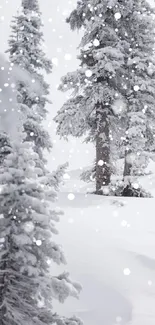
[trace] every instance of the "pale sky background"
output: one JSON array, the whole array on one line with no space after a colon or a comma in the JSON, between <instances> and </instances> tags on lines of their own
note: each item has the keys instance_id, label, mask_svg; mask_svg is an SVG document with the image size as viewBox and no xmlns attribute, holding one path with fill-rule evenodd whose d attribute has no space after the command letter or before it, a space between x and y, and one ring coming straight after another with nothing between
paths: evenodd
<instances>
[{"instance_id":1,"label":"pale sky background","mask_svg":"<svg viewBox=\"0 0 155 325\"><path fill-rule=\"evenodd\" d=\"M50 170L53 170L57 165L68 161L70 165L69 169L74 169L89 165L92 163L94 157L92 145L81 144L81 140L70 138L68 144L66 141L60 140L56 135L55 131L56 125L52 120L58 110L66 99L66 95L57 90L56 88L60 81L61 76L65 75L69 71L74 71L78 66L78 62L76 59L77 53L77 48L80 41L80 35L76 32L70 31L69 26L65 21L66 16L70 13L77 2L77 0L39 0L44 26L45 49L50 59L57 58L59 64L53 66L53 71L52 75L48 76L46 80L50 83L51 91L50 99L52 100L53 104L48 107L49 112L47 126L53 141L54 146L52 151L48 158ZM21 0L0 0L0 51L3 52L7 49L7 42L10 31L10 23L13 15L15 15L20 5ZM71 54L71 60L67 61L65 59L65 54ZM155 4L155 0L149 0L150 4Z\"/></svg>"}]
</instances>

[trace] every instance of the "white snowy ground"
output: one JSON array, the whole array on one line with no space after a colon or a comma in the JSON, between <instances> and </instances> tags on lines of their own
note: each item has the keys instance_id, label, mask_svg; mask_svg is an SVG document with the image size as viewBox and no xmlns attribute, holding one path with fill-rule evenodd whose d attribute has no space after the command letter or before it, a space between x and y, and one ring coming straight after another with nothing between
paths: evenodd
<instances>
[{"instance_id":1,"label":"white snowy ground","mask_svg":"<svg viewBox=\"0 0 155 325\"><path fill-rule=\"evenodd\" d=\"M85 325L114 325L119 324L123 325L127 324L134 325L155 325L155 199L121 198L109 198L92 195L86 195L77 191L85 192L82 184L78 181L75 174L72 180L67 181L60 194L56 205L65 211L65 215L61 217L61 222L58 224L59 236L57 236L57 242L61 243L64 249L68 264L66 268L59 269L59 271L66 269L70 272L71 276L75 281L79 281L83 287L79 300L75 300L71 297L64 305L55 304L54 306L59 313L63 315L71 315L75 314L79 316L83 319ZM155 193L155 175L150 175L151 179L147 177L143 178L142 181L148 189ZM68 194L74 192L75 197L72 201L68 199ZM55 266L52 270L53 273L57 271Z\"/></svg>"}]
</instances>

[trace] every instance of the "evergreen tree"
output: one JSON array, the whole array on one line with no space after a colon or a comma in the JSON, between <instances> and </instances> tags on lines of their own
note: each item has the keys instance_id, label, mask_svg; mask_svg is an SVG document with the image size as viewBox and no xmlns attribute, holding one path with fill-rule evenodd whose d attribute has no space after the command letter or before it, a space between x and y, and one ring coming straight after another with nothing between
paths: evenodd
<instances>
[{"instance_id":1,"label":"evergreen tree","mask_svg":"<svg viewBox=\"0 0 155 325\"><path fill-rule=\"evenodd\" d=\"M71 14L67 21L70 25L72 30L76 30L83 29L84 33L80 45L80 53L79 58L81 62L81 66L78 70L63 77L60 87L61 91L72 90L71 98L66 102L56 116L55 120L58 124L57 133L63 136L67 136L72 135L77 137L82 136L87 134L86 141L91 141L96 144L96 192L100 192L103 185L109 184L111 171L110 170L110 136L113 124L117 125L117 118L126 117L126 129L124 142L126 155L124 171L124 176L131 175L132 171L133 162L132 158L145 150L147 139L147 134L151 134L150 139L153 139L155 94L154 89L154 55L153 51L154 45L154 24L153 15L154 11L145 0L130 0L126 1L116 0L82 0L77 2L77 7Z\"/></svg>"},{"instance_id":2,"label":"evergreen tree","mask_svg":"<svg viewBox=\"0 0 155 325\"><path fill-rule=\"evenodd\" d=\"M9 63L0 56L0 61L2 69L0 75L0 99L1 103L0 110L0 129L1 133L0 170L0 325L49 325L53 324L62 325L81 325L81 321L75 317L65 318L53 313L52 308L52 303L53 299L57 299L62 303L69 295L77 297L80 290L80 286L70 280L68 274L64 273L58 276L52 276L50 268L55 261L58 264L66 262L62 251L59 245L55 244L52 237L57 233L54 223L58 221L60 212L52 210L52 203L56 196L65 166L60 166L56 172L50 173L38 167L40 158L31 147L32 143L24 141L22 129L23 122L21 112L17 102L15 93L10 86L13 81L15 81L14 77L20 77L24 83L30 82L29 75L14 66L13 70L8 70ZM11 73L8 81L8 71L11 71ZM38 90L32 85L33 91Z\"/></svg>"},{"instance_id":3,"label":"evergreen tree","mask_svg":"<svg viewBox=\"0 0 155 325\"><path fill-rule=\"evenodd\" d=\"M57 232L55 225L59 217L59 213L53 210L51 205L57 194L55 188L58 186L58 174L57 179L52 175L49 186L49 178L44 175L42 170L36 167L34 162L39 158L30 147L30 143L27 142L21 143L12 144L13 152L7 155L5 160L0 168L0 183L1 187L0 196L0 293L0 325L49 325L56 323L59 325L81 325L80 320L75 317L68 319L59 316L52 311L52 300L56 299L62 302L70 295L77 297L80 290L80 286L70 280L67 273L56 276L51 276L50 264L52 261L58 264L65 263L65 259L62 251L59 245L55 244L53 237ZM62 172L59 172L60 177Z\"/></svg>"},{"instance_id":4,"label":"evergreen tree","mask_svg":"<svg viewBox=\"0 0 155 325\"><path fill-rule=\"evenodd\" d=\"M150 138L154 144L155 118L155 91L154 93L155 85L155 63L154 48L155 28L154 15L155 11L151 7L146 0L142 0L140 1L129 1L129 5L126 9L122 4L120 7L121 18L119 23L118 34L120 38L122 34L121 27L125 31L126 37L126 45L124 48L124 63L125 61L124 69L125 71L124 76L127 80L126 91L125 95L127 103L127 118L126 139L125 143L126 149L126 153L124 171L124 176L130 176L134 175L134 171L138 162L140 169L144 161L144 167L147 162L146 151L152 150Z\"/></svg>"},{"instance_id":5,"label":"evergreen tree","mask_svg":"<svg viewBox=\"0 0 155 325\"><path fill-rule=\"evenodd\" d=\"M24 131L26 132L27 136L26 140L34 143L36 152L40 155L40 164L43 159L43 149L49 150L51 147L51 143L48 132L43 127L42 123L45 119L47 115L46 104L50 102L47 97L49 93L49 85L45 82L43 74L44 72L51 73L52 67L51 61L47 59L45 54L42 49L43 41L44 43L43 34L41 30L42 26L41 13L39 10L39 5L37 0L22 0L21 6L21 10L12 22L12 32L9 41L9 47L8 51L10 56L10 61L31 74L32 78L32 83L39 82L42 89L40 96L36 91L32 91L32 87L19 79L17 83L18 97L18 101L21 106L21 110L25 112L27 118L24 124Z\"/></svg>"},{"instance_id":6,"label":"evergreen tree","mask_svg":"<svg viewBox=\"0 0 155 325\"><path fill-rule=\"evenodd\" d=\"M0 64L1 68L0 73L0 165L4 162L5 156L11 152L10 139L15 139L18 129L21 124L20 120L23 119L23 115L21 111L17 102L17 94L15 86L16 82L20 79L24 83L31 87L31 91L40 94L42 90L41 89L41 85L37 82L36 84L32 84L32 77L27 71L23 71L20 67L14 65L6 60L6 58L0 52Z\"/></svg>"},{"instance_id":7,"label":"evergreen tree","mask_svg":"<svg viewBox=\"0 0 155 325\"><path fill-rule=\"evenodd\" d=\"M111 117L115 118L115 113L112 108L112 104L118 96L117 89L118 78L123 60L123 56L119 48L115 46L118 41L117 33L115 36L113 22L109 20L109 12L106 1L99 1L94 5L93 1L82 1L77 3L77 8L71 14L68 20L73 30L78 29L83 27L84 33L80 46L81 51L79 57L81 61L81 66L76 72L67 74L63 79L59 89L64 90L73 89L72 98L67 101L59 112L55 119L58 124L57 132L61 135L66 135L81 136L86 135L86 142L90 141L94 143L96 148L95 166L96 182L96 192L100 193L103 186L109 184L112 171L110 157L110 129ZM107 18L107 24L103 23Z\"/></svg>"}]
</instances>

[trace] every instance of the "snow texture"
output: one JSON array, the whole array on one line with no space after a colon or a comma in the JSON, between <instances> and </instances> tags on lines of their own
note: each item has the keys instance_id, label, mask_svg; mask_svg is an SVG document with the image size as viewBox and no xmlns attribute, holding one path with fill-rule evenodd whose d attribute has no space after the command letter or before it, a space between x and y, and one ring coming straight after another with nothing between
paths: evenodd
<instances>
[{"instance_id":1,"label":"snow texture","mask_svg":"<svg viewBox=\"0 0 155 325\"><path fill-rule=\"evenodd\" d=\"M154 268L155 264L154 253L154 240L155 224L153 210L154 212L154 199L132 199L128 198L124 201L123 199L116 199L117 204L114 204L114 198L105 198L98 196L75 193L75 197L74 201L68 201L67 186L66 191L59 194L58 205L65 210L65 215L58 226L59 232L59 238L66 252L68 265L74 277L79 280L84 288L77 303L70 299L60 308L57 303L54 306L56 310L68 316L74 313L82 318L85 325L94 325L98 324L109 325L113 324L134 325L153 325L155 321L154 302L155 287L154 278ZM147 178L144 185L150 186ZM152 213L147 214L152 208ZM72 219L72 223L67 221ZM56 272L53 268L51 272Z\"/></svg>"}]
</instances>

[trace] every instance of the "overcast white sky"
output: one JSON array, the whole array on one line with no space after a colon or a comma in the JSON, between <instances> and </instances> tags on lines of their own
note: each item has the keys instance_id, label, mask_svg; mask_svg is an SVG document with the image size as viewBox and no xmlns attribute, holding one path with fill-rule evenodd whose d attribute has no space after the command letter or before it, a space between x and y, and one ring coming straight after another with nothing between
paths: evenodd
<instances>
[{"instance_id":1,"label":"overcast white sky","mask_svg":"<svg viewBox=\"0 0 155 325\"><path fill-rule=\"evenodd\" d=\"M80 36L78 33L70 31L68 24L65 23L65 17L73 8L78 0L39 0L40 4L40 8L43 14L44 28L44 35L47 54L50 59L57 58L58 62L58 65L53 67L53 73L47 79L51 86L51 93L50 97L53 103L53 104L48 107L49 113L47 124L52 121L49 131L54 142L54 147L49 157L49 166L51 170L58 164L69 161L70 165L70 169L75 169L86 165L90 165L93 160L93 148L89 145L81 144L79 139L70 139L68 143L59 140L55 133L55 124L52 120L58 110L62 105L66 98L66 94L63 94L59 91L57 91L56 87L59 83L60 79L66 72L75 70L78 65L78 61L76 60L77 52L77 47L80 40ZM7 49L7 41L10 30L10 24L12 16L15 15L20 4L21 0L0 0L0 42L1 46L0 51L3 52ZM65 54L71 54L71 60L66 62L65 58ZM155 4L155 0L150 0L150 3Z\"/></svg>"}]
</instances>

